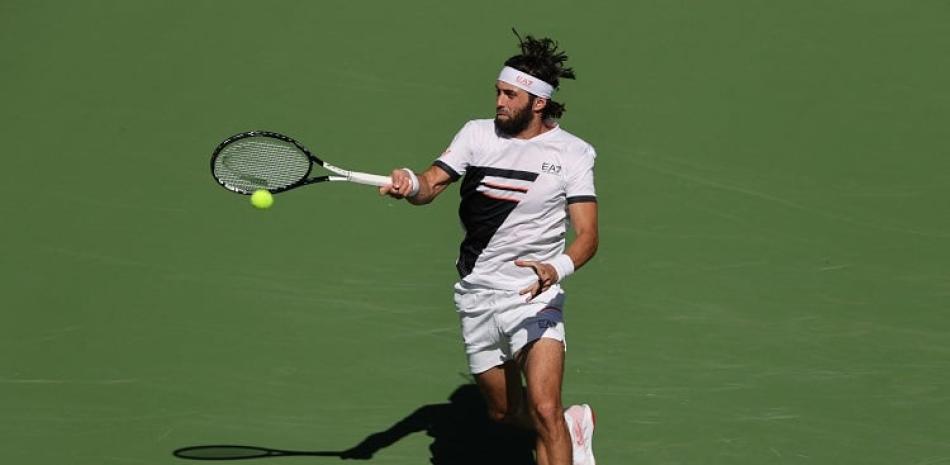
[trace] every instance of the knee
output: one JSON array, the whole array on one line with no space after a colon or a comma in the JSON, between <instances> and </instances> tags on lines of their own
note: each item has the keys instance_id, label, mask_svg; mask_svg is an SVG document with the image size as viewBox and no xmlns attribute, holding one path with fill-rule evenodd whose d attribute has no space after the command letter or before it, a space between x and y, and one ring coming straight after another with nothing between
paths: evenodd
<instances>
[{"instance_id":1,"label":"knee","mask_svg":"<svg viewBox=\"0 0 950 465\"><path fill-rule=\"evenodd\" d=\"M503 409L499 409L491 408L488 412L488 416L492 421L500 423L504 423L508 421L509 415L507 411Z\"/></svg>"},{"instance_id":2,"label":"knee","mask_svg":"<svg viewBox=\"0 0 950 465\"><path fill-rule=\"evenodd\" d=\"M488 418L497 423L502 423L512 425L518 425L523 424L527 420L520 419L521 415L518 411L506 410L493 410L489 409L488 414Z\"/></svg>"},{"instance_id":3,"label":"knee","mask_svg":"<svg viewBox=\"0 0 950 465\"><path fill-rule=\"evenodd\" d=\"M532 406L532 414L535 420L539 425L555 425L563 421L563 409L560 402L552 401L546 401L544 402L538 402Z\"/></svg>"}]
</instances>

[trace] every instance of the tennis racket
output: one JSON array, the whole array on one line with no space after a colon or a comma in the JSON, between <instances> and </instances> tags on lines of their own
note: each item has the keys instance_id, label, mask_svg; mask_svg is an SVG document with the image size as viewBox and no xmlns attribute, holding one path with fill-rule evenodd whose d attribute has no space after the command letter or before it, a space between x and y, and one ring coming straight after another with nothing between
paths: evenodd
<instances>
[{"instance_id":1,"label":"tennis racket","mask_svg":"<svg viewBox=\"0 0 950 465\"><path fill-rule=\"evenodd\" d=\"M290 456L342 456L342 452L330 451L293 451L272 449L263 447L231 445L210 445L206 446L195 446L178 449L173 452L174 456L185 459L198 460L234 460Z\"/></svg>"},{"instance_id":2,"label":"tennis racket","mask_svg":"<svg viewBox=\"0 0 950 465\"><path fill-rule=\"evenodd\" d=\"M346 170L327 163L315 156L301 144L289 137L278 133L265 131L251 131L234 135L221 142L214 151L211 160L212 175L220 185L233 192L248 195L263 189L275 194L305 185L324 182L345 181L374 186L383 186L391 183L391 177ZM333 174L310 177L315 164Z\"/></svg>"}]
</instances>

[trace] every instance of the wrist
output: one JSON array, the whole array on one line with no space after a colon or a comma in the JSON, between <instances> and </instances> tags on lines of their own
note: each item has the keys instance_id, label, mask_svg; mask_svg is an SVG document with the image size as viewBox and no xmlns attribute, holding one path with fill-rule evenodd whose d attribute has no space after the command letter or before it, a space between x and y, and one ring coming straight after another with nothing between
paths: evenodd
<instances>
[{"instance_id":1,"label":"wrist","mask_svg":"<svg viewBox=\"0 0 950 465\"><path fill-rule=\"evenodd\" d=\"M553 259L546 262L556 270L558 277L557 282L561 282L569 276L575 271L575 266L573 261L570 256L562 253Z\"/></svg>"},{"instance_id":2,"label":"wrist","mask_svg":"<svg viewBox=\"0 0 950 465\"><path fill-rule=\"evenodd\" d=\"M413 171L408 168L402 168L402 171L406 172L410 178L411 182L411 189L407 197L411 198L416 196L419 192L420 188L420 182L417 176Z\"/></svg>"}]
</instances>

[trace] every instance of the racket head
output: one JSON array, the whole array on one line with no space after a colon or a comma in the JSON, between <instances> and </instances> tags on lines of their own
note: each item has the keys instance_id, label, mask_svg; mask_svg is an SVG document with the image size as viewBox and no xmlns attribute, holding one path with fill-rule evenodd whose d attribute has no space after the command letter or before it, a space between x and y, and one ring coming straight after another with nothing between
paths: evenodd
<instances>
[{"instance_id":1,"label":"racket head","mask_svg":"<svg viewBox=\"0 0 950 465\"><path fill-rule=\"evenodd\" d=\"M195 446L178 449L173 452L176 457L195 460L234 460L258 458L280 455L279 452L266 448L251 446L225 445L209 445L207 446Z\"/></svg>"},{"instance_id":2,"label":"racket head","mask_svg":"<svg viewBox=\"0 0 950 465\"><path fill-rule=\"evenodd\" d=\"M231 136L220 143L215 149L211 158L211 169L213 177L223 187L233 192L246 195L262 189L275 193L282 192L307 183L320 182L321 178L307 179L314 163L323 163L301 144L286 135L268 131L248 131Z\"/></svg>"}]
</instances>

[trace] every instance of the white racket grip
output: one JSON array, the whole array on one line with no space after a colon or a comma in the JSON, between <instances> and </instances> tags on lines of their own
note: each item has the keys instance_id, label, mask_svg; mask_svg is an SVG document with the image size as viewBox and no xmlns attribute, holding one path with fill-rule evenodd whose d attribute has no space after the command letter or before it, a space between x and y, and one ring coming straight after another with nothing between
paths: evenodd
<instances>
[{"instance_id":1,"label":"white racket grip","mask_svg":"<svg viewBox=\"0 0 950 465\"><path fill-rule=\"evenodd\" d=\"M377 186L381 187L392 183L391 177L370 174L366 173L351 171L347 176L349 181L361 184Z\"/></svg>"}]
</instances>

